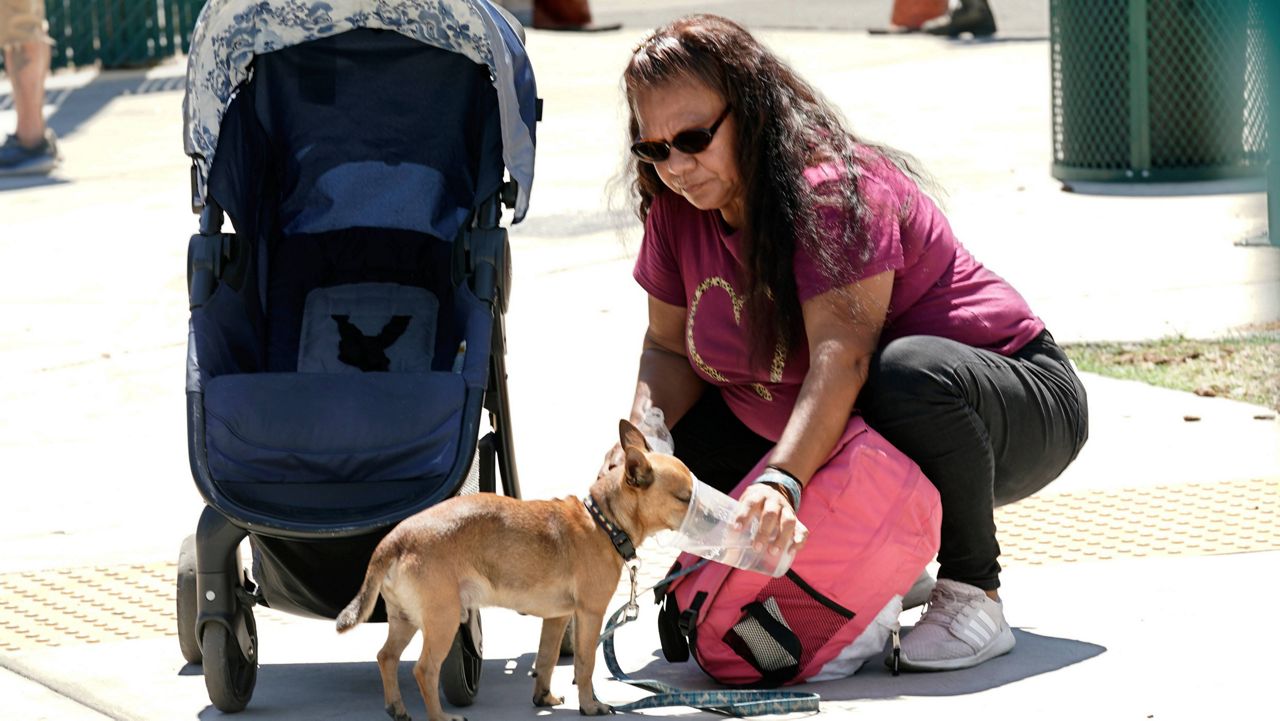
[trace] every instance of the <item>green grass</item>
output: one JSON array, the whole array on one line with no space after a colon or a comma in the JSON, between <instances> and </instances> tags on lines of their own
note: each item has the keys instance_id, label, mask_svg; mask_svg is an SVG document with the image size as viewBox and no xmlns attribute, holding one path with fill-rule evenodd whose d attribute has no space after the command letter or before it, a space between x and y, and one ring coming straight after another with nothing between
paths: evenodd
<instances>
[{"instance_id":1,"label":"green grass","mask_svg":"<svg viewBox=\"0 0 1280 721\"><path fill-rule=\"evenodd\" d=\"M1192 392L1203 396L1224 397L1280 410L1280 323L1265 328L1220 339L1200 340L1177 337L1142 343L1087 343L1065 344L1065 351L1081 370L1110 377L1134 380L1157 386Z\"/></svg>"}]
</instances>

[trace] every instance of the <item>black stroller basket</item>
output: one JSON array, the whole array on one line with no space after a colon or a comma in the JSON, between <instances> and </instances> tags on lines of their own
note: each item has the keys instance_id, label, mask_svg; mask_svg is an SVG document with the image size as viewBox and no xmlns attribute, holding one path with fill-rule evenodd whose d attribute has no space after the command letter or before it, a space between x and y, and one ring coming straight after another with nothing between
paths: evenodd
<instances>
[{"instance_id":1,"label":"black stroller basket","mask_svg":"<svg viewBox=\"0 0 1280 721\"><path fill-rule=\"evenodd\" d=\"M397 521L462 492L496 492L499 470L504 494L518 498L504 360L504 315L510 283L509 243L500 222L504 205L513 206L518 188L504 174L498 101L488 68L457 54L385 30L359 29L256 56L249 76L225 110L198 234L191 238L187 265L191 307L187 377L189 448L193 476L206 504L195 535L184 542L179 564L178 619L180 645L188 662L203 662L210 698L224 712L245 708L256 680L257 642L252 606L259 604L297 614L333 619L358 591L373 548ZM449 701L464 706L474 696L479 670L479 617L464 625L445 669ZM247 536L253 551L252 581L246 578L237 549ZM485 410L492 430L479 439ZM381 601L372 620L386 620ZM224 214L236 232L225 232Z\"/></svg>"}]
</instances>

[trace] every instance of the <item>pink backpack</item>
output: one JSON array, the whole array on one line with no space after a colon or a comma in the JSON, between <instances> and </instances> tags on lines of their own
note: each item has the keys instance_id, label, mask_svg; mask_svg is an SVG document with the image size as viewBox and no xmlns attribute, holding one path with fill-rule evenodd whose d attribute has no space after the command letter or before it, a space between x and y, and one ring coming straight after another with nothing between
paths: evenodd
<instances>
[{"instance_id":1,"label":"pink backpack","mask_svg":"<svg viewBox=\"0 0 1280 721\"><path fill-rule=\"evenodd\" d=\"M687 660L690 652L704 671L721 684L733 686L774 686L849 676L868 658L880 654L901 610L901 599L938 550L941 514L938 492L915 464L857 417L851 420L830 458L804 489L799 518L810 531L809 540L786 575L777 579L711 562L666 586L658 623L664 654L673 663ZM764 459L731 494L736 498L764 466ZM673 568L673 573L701 560L683 553Z\"/></svg>"}]
</instances>

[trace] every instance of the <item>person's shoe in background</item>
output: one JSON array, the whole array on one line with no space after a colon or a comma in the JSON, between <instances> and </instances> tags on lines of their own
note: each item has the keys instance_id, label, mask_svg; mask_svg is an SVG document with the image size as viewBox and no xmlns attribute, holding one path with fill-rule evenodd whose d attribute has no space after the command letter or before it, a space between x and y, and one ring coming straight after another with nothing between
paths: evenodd
<instances>
[{"instance_id":1,"label":"person's shoe in background","mask_svg":"<svg viewBox=\"0 0 1280 721\"><path fill-rule=\"evenodd\" d=\"M927 33L955 38L964 33L971 33L975 38L988 37L995 34L997 30L994 16L986 0L960 0L960 5L949 14L946 22L940 25L924 27Z\"/></svg>"},{"instance_id":2,"label":"person's shoe in background","mask_svg":"<svg viewBox=\"0 0 1280 721\"><path fill-rule=\"evenodd\" d=\"M56 135L51 129L47 129L39 144L33 147L24 146L15 135L10 135L0 149L0 177L27 175L48 174L58 164L60 157L58 153Z\"/></svg>"},{"instance_id":3,"label":"person's shoe in background","mask_svg":"<svg viewBox=\"0 0 1280 721\"><path fill-rule=\"evenodd\" d=\"M890 23L889 27L873 27L868 29L868 33L874 35L890 35L905 34L921 32L926 23L935 19L948 15L948 0L894 0L891 12Z\"/></svg>"}]
</instances>

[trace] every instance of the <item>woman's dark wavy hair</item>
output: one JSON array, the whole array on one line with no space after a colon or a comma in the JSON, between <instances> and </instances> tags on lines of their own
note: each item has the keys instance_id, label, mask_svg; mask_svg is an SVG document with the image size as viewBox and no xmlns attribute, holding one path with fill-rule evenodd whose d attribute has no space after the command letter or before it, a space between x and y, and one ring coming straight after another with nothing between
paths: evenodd
<instances>
[{"instance_id":1,"label":"woman's dark wavy hair","mask_svg":"<svg viewBox=\"0 0 1280 721\"><path fill-rule=\"evenodd\" d=\"M745 268L739 280L744 286L752 364L767 369L777 349L792 349L803 336L803 319L794 276L793 257L797 247L803 246L833 278L847 278L848 269L864 262L871 249L862 226L867 209L858 192L859 165L867 154L855 151L858 145L871 149L846 130L837 111L813 88L741 26L721 16L701 14L684 17L658 29L637 47L624 72L623 81L629 107L628 143L640 134L634 104L637 92L692 78L719 93L733 110L737 167L746 197L741 233ZM631 158L628 168L638 216L644 222L657 195L668 192L653 165ZM817 192L803 176L806 168L825 161L843 164L848 182L824 183ZM839 238L831 238L829 226L821 243L817 241L818 207L835 207L854 222L842 224ZM874 147L872 155L884 156L914 175L903 158L888 149Z\"/></svg>"}]
</instances>

